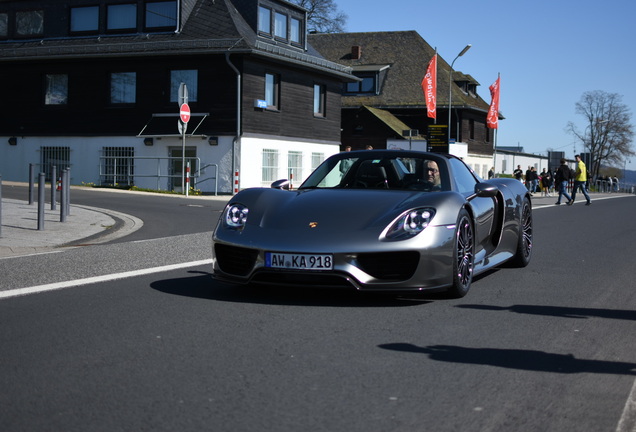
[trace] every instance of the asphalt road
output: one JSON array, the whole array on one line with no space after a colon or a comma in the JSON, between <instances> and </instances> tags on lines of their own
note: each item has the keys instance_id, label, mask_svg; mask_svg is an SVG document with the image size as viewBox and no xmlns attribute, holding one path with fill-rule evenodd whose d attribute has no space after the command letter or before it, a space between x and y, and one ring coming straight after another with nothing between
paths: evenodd
<instances>
[{"instance_id":1,"label":"asphalt road","mask_svg":"<svg viewBox=\"0 0 636 432\"><path fill-rule=\"evenodd\" d=\"M636 431L636 294L633 281L636 197L596 200L590 208L582 205L535 208L535 248L532 263L525 269L502 268L477 279L467 297L453 301L437 297L364 295L353 292L236 288L210 279L210 221L216 220L215 203L198 207L161 197L130 200L125 194L88 204L127 212L144 219L144 229L115 243L78 248L56 253L0 260L0 290L59 284L54 290L0 300L0 431L48 430L83 431L348 431Z\"/></svg>"}]
</instances>

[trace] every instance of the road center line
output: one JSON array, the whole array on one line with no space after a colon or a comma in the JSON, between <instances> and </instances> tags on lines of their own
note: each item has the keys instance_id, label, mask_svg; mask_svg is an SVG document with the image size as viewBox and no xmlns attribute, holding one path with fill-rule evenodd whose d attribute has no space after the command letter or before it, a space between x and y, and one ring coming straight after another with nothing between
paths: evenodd
<instances>
[{"instance_id":1,"label":"road center line","mask_svg":"<svg viewBox=\"0 0 636 432\"><path fill-rule=\"evenodd\" d=\"M0 292L0 299L10 298L20 296L50 291L90 284L110 281L175 270L203 265L207 265L212 263L212 259L203 260L183 263L163 266L143 269L106 275L55 283L22 288L4 291Z\"/></svg>"}]
</instances>

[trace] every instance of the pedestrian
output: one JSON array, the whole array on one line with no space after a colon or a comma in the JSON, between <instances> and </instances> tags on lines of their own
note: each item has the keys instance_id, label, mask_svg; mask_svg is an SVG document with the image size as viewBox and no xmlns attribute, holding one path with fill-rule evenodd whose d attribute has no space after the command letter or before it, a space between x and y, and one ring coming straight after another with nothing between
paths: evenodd
<instances>
[{"instance_id":1,"label":"pedestrian","mask_svg":"<svg viewBox=\"0 0 636 432\"><path fill-rule=\"evenodd\" d=\"M543 196L550 197L550 189L552 186L552 177L549 171L547 171L545 167L543 170L541 174L541 183L543 191Z\"/></svg>"},{"instance_id":2,"label":"pedestrian","mask_svg":"<svg viewBox=\"0 0 636 432\"><path fill-rule=\"evenodd\" d=\"M585 164L581 159L580 155L575 155L577 165L575 170L574 185L572 192L572 198L568 205L573 205L576 195L577 189L580 189L587 201L586 205L591 205L591 200L586 188L587 178L587 172Z\"/></svg>"},{"instance_id":3,"label":"pedestrian","mask_svg":"<svg viewBox=\"0 0 636 432\"><path fill-rule=\"evenodd\" d=\"M561 197L564 196L567 200L567 204L570 205L574 202L567 192L567 186L569 181L571 177L571 173L570 169L567 165L567 162L563 157L560 161L560 165L557 170L555 176L555 184L558 189L558 197L557 201L555 205L561 205Z\"/></svg>"},{"instance_id":4,"label":"pedestrian","mask_svg":"<svg viewBox=\"0 0 636 432\"><path fill-rule=\"evenodd\" d=\"M533 192L532 189L532 175L531 166L528 166L528 168L525 173L525 183L527 190L530 192L531 196Z\"/></svg>"},{"instance_id":5,"label":"pedestrian","mask_svg":"<svg viewBox=\"0 0 636 432\"><path fill-rule=\"evenodd\" d=\"M522 176L523 178L523 172L520 165L519 166L518 164L517 169L514 170L513 174L515 178L516 179L521 182L523 182Z\"/></svg>"},{"instance_id":6,"label":"pedestrian","mask_svg":"<svg viewBox=\"0 0 636 432\"><path fill-rule=\"evenodd\" d=\"M494 170L496 168L492 167L488 172L488 178L489 180L493 178L495 173Z\"/></svg>"},{"instance_id":7,"label":"pedestrian","mask_svg":"<svg viewBox=\"0 0 636 432\"><path fill-rule=\"evenodd\" d=\"M343 159L340 161L340 165L339 167L341 175L344 176L349 170L353 163L353 160L350 158L345 158L347 159ZM350 152L352 147L348 145L344 147L344 152Z\"/></svg>"},{"instance_id":8,"label":"pedestrian","mask_svg":"<svg viewBox=\"0 0 636 432\"><path fill-rule=\"evenodd\" d=\"M538 191L539 187L539 177L535 167L531 167L531 183L532 193L536 193Z\"/></svg>"}]
</instances>

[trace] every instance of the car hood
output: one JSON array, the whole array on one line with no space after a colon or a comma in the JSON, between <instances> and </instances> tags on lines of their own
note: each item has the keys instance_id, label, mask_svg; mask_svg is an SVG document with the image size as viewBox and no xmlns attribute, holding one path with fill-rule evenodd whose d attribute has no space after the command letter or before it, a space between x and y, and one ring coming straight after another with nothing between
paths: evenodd
<instances>
[{"instance_id":1,"label":"car hood","mask_svg":"<svg viewBox=\"0 0 636 432\"><path fill-rule=\"evenodd\" d=\"M254 246L264 246L274 240L283 247L286 243L337 244L372 240L376 241L384 229L396 218L405 211L412 208L427 206L435 207L453 194L444 192L428 193L405 191L322 189L314 189L291 191L284 191L273 189L250 189L240 192L230 202L246 205L249 209L247 224L240 234L243 242L247 242ZM228 239L221 230L216 230L217 239ZM239 234L228 233L236 242Z\"/></svg>"}]
</instances>

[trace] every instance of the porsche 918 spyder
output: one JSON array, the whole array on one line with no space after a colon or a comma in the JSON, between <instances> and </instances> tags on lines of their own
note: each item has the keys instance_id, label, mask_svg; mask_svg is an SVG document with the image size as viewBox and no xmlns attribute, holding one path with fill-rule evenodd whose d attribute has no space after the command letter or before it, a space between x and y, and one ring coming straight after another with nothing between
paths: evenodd
<instances>
[{"instance_id":1,"label":"porsche 918 spyder","mask_svg":"<svg viewBox=\"0 0 636 432\"><path fill-rule=\"evenodd\" d=\"M234 283L305 287L342 287L380 291L445 290L452 297L463 297L469 290L474 276L507 262L522 268L530 262L533 244L532 208L529 193L522 183L513 179L498 178L484 181L456 156L403 150L365 150L339 153L327 159L296 189L291 188L287 180L275 181L270 188L253 188L242 190L230 199L219 220L213 234L213 268L215 278Z\"/></svg>"}]
</instances>

